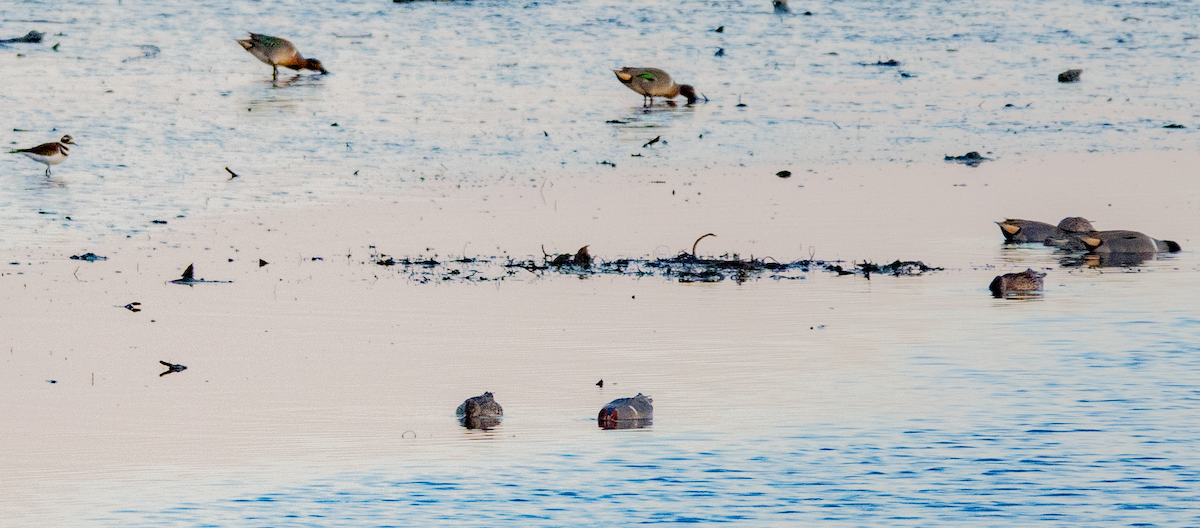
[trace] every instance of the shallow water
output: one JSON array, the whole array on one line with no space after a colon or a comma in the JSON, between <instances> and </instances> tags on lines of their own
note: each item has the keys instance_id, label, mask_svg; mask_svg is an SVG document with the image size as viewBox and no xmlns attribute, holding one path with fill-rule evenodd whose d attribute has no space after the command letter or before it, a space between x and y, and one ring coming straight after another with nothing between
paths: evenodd
<instances>
[{"instance_id":1,"label":"shallow water","mask_svg":"<svg viewBox=\"0 0 1200 528\"><path fill-rule=\"evenodd\" d=\"M884 160L929 162L975 150L994 158L1197 147L1195 73L1200 31L1195 3L993 2L982 4L843 2L795 7L794 16L776 17L766 2L712 3L643 2L634 7L585 2L482 2L213 4L10 4L0 12L0 31L16 36L34 28L48 33L44 45L15 45L0 56L6 79L0 95L9 123L0 141L20 148L70 134L81 144L48 182L24 156L3 157L3 246L144 231L151 220L278 203L333 201L366 193L401 193L457 185L521 185L546 176L602 178L611 173L605 161L638 171L692 165L723 167L759 164L798 171L832 163ZM621 86L608 69L623 65L658 65L708 95L708 104L642 111L640 97ZM286 75L273 84L266 68L232 41L246 30L286 36L335 74L327 76ZM1082 83L1059 84L1055 75L1068 68L1084 68ZM144 45L158 46L162 53L144 59ZM230 183L225 166L244 176ZM900 67L873 66L892 58Z\"/></svg>"},{"instance_id":2,"label":"shallow water","mask_svg":"<svg viewBox=\"0 0 1200 528\"><path fill-rule=\"evenodd\" d=\"M0 8L0 38L47 30L46 44L0 49L0 102L12 124L4 141L27 147L69 132L80 145L50 179L26 157L1 157L0 335L0 524L283 526L570 524L734 521L758 526L806 523L861 525L1196 524L1199 318L1195 314L1200 188L1195 182L1195 4L847 2L793 6L794 16L775 17L768 2L598 4L594 2L471 2L378 4L15 4ZM946 270L919 277L841 277L813 271L799 279L687 284L660 278L518 274L497 282L430 284L372 262L374 255L527 257L589 246L602 259L675 255L708 231L697 251L779 259L921 260ZM1054 222L1068 214L1181 242L1186 251L1127 268L1069 267L1066 254L1039 247L1004 247L994 221L1010 216ZM639 97L615 82L607 68L637 64L662 66L709 96L708 104L641 111ZM246 30L286 36L335 74L280 78L231 41ZM655 424L641 430L601 431L594 421L600 405L641 391L656 399ZM493 431L465 431L452 416L459 402L487 390L495 393L507 416ZM985 288L995 274L1029 268L1048 270L1045 293L1025 299L992 299ZM974 150L994 159L977 168L942 163L941 156ZM231 284L168 285L190 262L201 277ZM1083 83L1060 86L1055 74L1083 67ZM87 250L109 258L96 263L68 259ZM160 359L189 367L164 377ZM898 69L860 64L898 59Z\"/></svg>"}]
</instances>

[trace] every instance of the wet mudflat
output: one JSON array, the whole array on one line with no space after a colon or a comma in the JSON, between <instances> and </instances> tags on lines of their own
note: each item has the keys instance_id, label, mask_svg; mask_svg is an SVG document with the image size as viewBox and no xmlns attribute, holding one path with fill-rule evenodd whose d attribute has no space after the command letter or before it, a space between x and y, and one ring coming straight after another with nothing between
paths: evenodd
<instances>
[{"instance_id":1,"label":"wet mudflat","mask_svg":"<svg viewBox=\"0 0 1200 528\"><path fill-rule=\"evenodd\" d=\"M1197 524L1199 319L1196 314L1200 214L1191 66L1196 29L1187 6L1004 3L959 7L917 2L887 10L873 4L792 5L793 17L776 17L769 2L705 5L440 2L287 6L161 5L159 13L108 5L64 6L53 19L5 11L2 36L44 31L43 44L13 43L0 60L11 83L0 94L18 124L6 141L25 147L69 133L81 144L48 180L24 157L2 158L0 262L0 525L548 525L685 521L864 525ZM1006 246L994 221L1018 217L1053 222L1082 215L1101 229L1132 229L1179 242L1184 250L1128 266L1094 267L1079 254L1035 245ZM335 74L270 82L270 70L232 42L245 30L288 36ZM662 66L709 97L707 106L640 108L640 97L619 84L607 67ZM654 397L653 426L603 431L595 419L603 404L640 393ZM465 430L454 414L464 399L488 391L504 409L504 420L487 430ZM992 298L992 277L1029 268L1046 273L1044 292L1019 298ZM916 260L941 270L909 274L835 272ZM989 159L975 166L944 161L968 151ZM1059 85L1058 72L1082 67L1080 82ZM585 245L593 266L573 262Z\"/></svg>"}]
</instances>

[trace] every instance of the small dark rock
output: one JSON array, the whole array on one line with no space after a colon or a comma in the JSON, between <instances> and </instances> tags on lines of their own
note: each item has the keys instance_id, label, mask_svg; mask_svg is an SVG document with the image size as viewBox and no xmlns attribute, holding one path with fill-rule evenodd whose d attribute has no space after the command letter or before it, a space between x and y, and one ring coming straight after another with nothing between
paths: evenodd
<instances>
[{"instance_id":1,"label":"small dark rock","mask_svg":"<svg viewBox=\"0 0 1200 528\"><path fill-rule=\"evenodd\" d=\"M780 178L788 178L793 174L789 171L787 170L783 170L776 173L776 175Z\"/></svg>"},{"instance_id":2,"label":"small dark rock","mask_svg":"<svg viewBox=\"0 0 1200 528\"><path fill-rule=\"evenodd\" d=\"M93 253L89 252L82 255L74 255L69 258L75 260L81 260L85 261L92 262L100 260L107 260L107 257L99 256Z\"/></svg>"},{"instance_id":3,"label":"small dark rock","mask_svg":"<svg viewBox=\"0 0 1200 528\"><path fill-rule=\"evenodd\" d=\"M262 259L259 259L258 264L258 265L260 268L265 266L269 263L268 262Z\"/></svg>"},{"instance_id":4,"label":"small dark rock","mask_svg":"<svg viewBox=\"0 0 1200 528\"><path fill-rule=\"evenodd\" d=\"M0 43L39 43L43 40L44 33L32 30L22 37L0 40Z\"/></svg>"},{"instance_id":5,"label":"small dark rock","mask_svg":"<svg viewBox=\"0 0 1200 528\"><path fill-rule=\"evenodd\" d=\"M572 264L576 266L585 267L590 267L592 263L592 258L588 251L588 246L582 246L577 252L572 259Z\"/></svg>"},{"instance_id":6,"label":"small dark rock","mask_svg":"<svg viewBox=\"0 0 1200 528\"><path fill-rule=\"evenodd\" d=\"M1058 76L1058 82L1063 83L1074 83L1079 81L1083 69L1072 69L1061 73Z\"/></svg>"},{"instance_id":7,"label":"small dark rock","mask_svg":"<svg viewBox=\"0 0 1200 528\"><path fill-rule=\"evenodd\" d=\"M1171 124L1163 126L1163 128L1170 129L1184 129L1187 127L1186 126L1178 124Z\"/></svg>"},{"instance_id":8,"label":"small dark rock","mask_svg":"<svg viewBox=\"0 0 1200 528\"><path fill-rule=\"evenodd\" d=\"M169 221L161 220L152 220L151 223L156 224L167 224L168 222Z\"/></svg>"}]
</instances>

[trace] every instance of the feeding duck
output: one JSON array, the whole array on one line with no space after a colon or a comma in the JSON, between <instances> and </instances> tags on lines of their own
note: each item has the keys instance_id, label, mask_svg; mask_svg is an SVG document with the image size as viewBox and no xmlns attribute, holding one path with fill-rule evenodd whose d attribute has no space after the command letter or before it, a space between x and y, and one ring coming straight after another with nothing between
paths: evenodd
<instances>
[{"instance_id":1,"label":"feeding duck","mask_svg":"<svg viewBox=\"0 0 1200 528\"><path fill-rule=\"evenodd\" d=\"M263 62L273 66L273 78L277 78L279 66L299 71L303 69L318 71L323 74L329 73L317 59L304 59L292 43L285 39L260 34L250 33L250 39L237 40L247 51Z\"/></svg>"},{"instance_id":2,"label":"feeding duck","mask_svg":"<svg viewBox=\"0 0 1200 528\"><path fill-rule=\"evenodd\" d=\"M630 89L644 96L644 106L652 106L654 96L669 99L682 95L687 99L687 104L694 104L697 99L696 93L693 87L685 84L681 85L674 82L669 74L660 69L652 68L622 67L622 69L613 71L620 81Z\"/></svg>"},{"instance_id":3,"label":"feeding duck","mask_svg":"<svg viewBox=\"0 0 1200 528\"><path fill-rule=\"evenodd\" d=\"M1046 274L1043 272L1037 272L1031 269L1027 269L1026 271L1018 273L1010 273L995 277L989 287L993 295L997 297L1001 297L1008 293L1025 293L1039 291L1043 289L1043 280Z\"/></svg>"}]
</instances>

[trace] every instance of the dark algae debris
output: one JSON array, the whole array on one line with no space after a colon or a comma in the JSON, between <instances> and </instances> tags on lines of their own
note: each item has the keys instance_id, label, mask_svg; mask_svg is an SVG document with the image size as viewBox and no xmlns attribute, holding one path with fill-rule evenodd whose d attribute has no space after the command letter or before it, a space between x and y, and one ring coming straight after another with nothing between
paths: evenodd
<instances>
[{"instance_id":1,"label":"dark algae debris","mask_svg":"<svg viewBox=\"0 0 1200 528\"><path fill-rule=\"evenodd\" d=\"M972 167L976 167L984 161L988 161L991 159L984 157L975 151L972 151L960 156L953 156L947 155L943 158L948 162L957 162Z\"/></svg>"},{"instance_id":2,"label":"dark algae debris","mask_svg":"<svg viewBox=\"0 0 1200 528\"><path fill-rule=\"evenodd\" d=\"M586 245L574 253L551 254L543 251L543 257L520 259L482 256L440 261L436 256L399 258L375 254L370 261L377 265L392 268L418 283L453 282L481 282L511 280L525 280L562 275L584 278L599 276L655 277L686 283L712 283L731 280L739 283L757 279L802 280L810 272L820 272L861 276L869 279L871 275L914 276L944 270L918 261L894 261L888 264L877 264L867 261L861 263L807 259L781 263L772 258L742 257L736 254L727 254L716 257L699 256L694 252L682 252L672 257L601 259L590 254Z\"/></svg>"}]
</instances>

